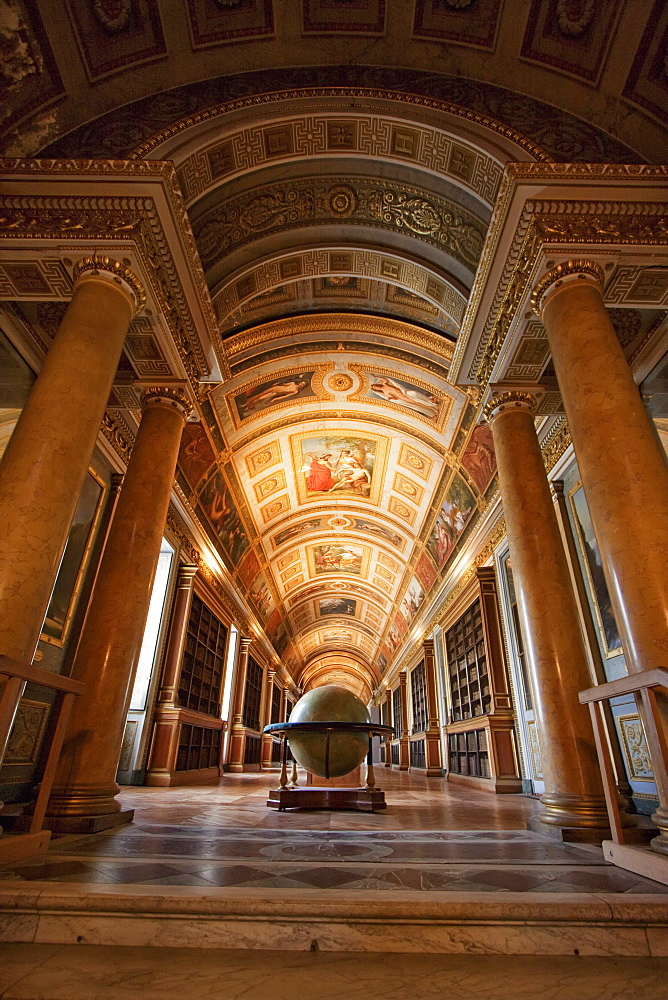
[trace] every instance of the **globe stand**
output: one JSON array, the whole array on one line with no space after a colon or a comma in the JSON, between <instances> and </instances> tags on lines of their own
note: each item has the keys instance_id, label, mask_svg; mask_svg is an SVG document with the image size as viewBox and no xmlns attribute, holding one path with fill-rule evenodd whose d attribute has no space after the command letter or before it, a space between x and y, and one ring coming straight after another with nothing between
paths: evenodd
<instances>
[{"instance_id":1,"label":"globe stand","mask_svg":"<svg viewBox=\"0 0 668 1000\"><path fill-rule=\"evenodd\" d=\"M353 810L365 812L377 812L387 808L383 791L375 787L375 779L372 756L372 736L392 733L391 727L362 723L328 722L274 724L265 728L264 732L279 733L283 738L282 764L278 788L270 791L266 806L283 811L293 808L339 810ZM292 786L288 780L287 754L288 750L288 734L291 729L304 732L321 732L325 735L327 748L331 732L366 732L368 736L368 751L366 757L366 781L364 787L297 786L297 762L293 759ZM328 765L328 753L326 753L326 765Z\"/></svg>"}]
</instances>

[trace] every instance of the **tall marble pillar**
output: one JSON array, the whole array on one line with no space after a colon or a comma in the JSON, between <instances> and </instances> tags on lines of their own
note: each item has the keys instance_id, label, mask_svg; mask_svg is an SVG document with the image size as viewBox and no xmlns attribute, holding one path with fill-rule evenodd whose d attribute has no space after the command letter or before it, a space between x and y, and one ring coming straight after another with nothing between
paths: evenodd
<instances>
[{"instance_id":1,"label":"tall marble pillar","mask_svg":"<svg viewBox=\"0 0 668 1000\"><path fill-rule=\"evenodd\" d=\"M406 671L402 671L399 676L400 686L401 724L399 750L399 770L408 770L410 766L409 730L408 713L407 676Z\"/></svg>"},{"instance_id":2,"label":"tall marble pillar","mask_svg":"<svg viewBox=\"0 0 668 1000\"><path fill-rule=\"evenodd\" d=\"M247 671L250 645L253 639L249 637L240 637L236 671L234 681L234 695L232 703L232 713L226 770L239 773L243 771L245 743L245 729L243 725L243 712Z\"/></svg>"},{"instance_id":3,"label":"tall marble pillar","mask_svg":"<svg viewBox=\"0 0 668 1000\"><path fill-rule=\"evenodd\" d=\"M441 738L438 708L436 664L433 639L423 640L426 691L427 725L425 738L426 773L428 777L443 776L441 753Z\"/></svg>"},{"instance_id":4,"label":"tall marble pillar","mask_svg":"<svg viewBox=\"0 0 668 1000\"><path fill-rule=\"evenodd\" d=\"M541 747L545 787L538 829L571 839L599 839L609 824L588 709L579 703L578 692L591 684L580 625L565 555L534 424L535 400L527 391L509 391L491 397L484 414L491 424L519 609L535 701L534 707Z\"/></svg>"},{"instance_id":5,"label":"tall marble pillar","mask_svg":"<svg viewBox=\"0 0 668 1000\"><path fill-rule=\"evenodd\" d=\"M265 696L264 701L264 710L262 716L261 728L271 723L272 704L276 671L269 667L266 672ZM262 733L261 756L261 769L271 769L273 763L272 759L273 741L271 734Z\"/></svg>"},{"instance_id":6,"label":"tall marble pillar","mask_svg":"<svg viewBox=\"0 0 668 1000\"><path fill-rule=\"evenodd\" d=\"M643 404L602 299L603 271L596 262L575 259L553 267L537 282L532 303L544 323L609 592L620 632L628 671L632 674L668 665L668 465ZM668 854L668 802L653 817L662 833L652 846L662 854Z\"/></svg>"},{"instance_id":7,"label":"tall marble pillar","mask_svg":"<svg viewBox=\"0 0 668 1000\"><path fill-rule=\"evenodd\" d=\"M72 675L85 683L85 692L74 706L47 813L52 830L93 832L129 821L133 815L121 812L115 778L130 697L149 606L151 591L164 531L182 431L190 408L180 389L158 388L144 392L142 417L105 546L74 661Z\"/></svg>"},{"instance_id":8,"label":"tall marble pillar","mask_svg":"<svg viewBox=\"0 0 668 1000\"><path fill-rule=\"evenodd\" d=\"M76 267L73 297L0 462L0 653L25 663L32 660L76 507L99 430L130 321L145 302L145 293L135 274L126 266L107 258L83 258Z\"/></svg>"}]
</instances>

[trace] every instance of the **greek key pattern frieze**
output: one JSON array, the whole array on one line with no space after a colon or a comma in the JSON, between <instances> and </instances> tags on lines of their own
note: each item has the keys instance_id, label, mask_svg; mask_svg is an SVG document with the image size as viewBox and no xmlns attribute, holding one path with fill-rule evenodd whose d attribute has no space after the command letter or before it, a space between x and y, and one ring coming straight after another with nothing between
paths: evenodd
<instances>
[{"instance_id":1,"label":"greek key pattern frieze","mask_svg":"<svg viewBox=\"0 0 668 1000\"><path fill-rule=\"evenodd\" d=\"M466 305L466 298L450 284L415 262L368 250L334 248L310 250L266 261L238 275L219 289L213 300L216 313L221 323L236 308L260 295L265 295L288 281L342 274L392 282L421 296L436 305L457 323L461 323Z\"/></svg>"},{"instance_id":2,"label":"greek key pattern frieze","mask_svg":"<svg viewBox=\"0 0 668 1000\"><path fill-rule=\"evenodd\" d=\"M216 142L187 156L178 166L178 176L186 203L190 203L221 181L281 158L325 156L344 152L349 155L404 161L451 178L467 187L489 205L493 204L501 180L502 168L498 162L468 144L455 140L441 130L412 122L408 125L377 115L352 114L316 114L272 120L271 126L255 125L217 136Z\"/></svg>"}]
</instances>

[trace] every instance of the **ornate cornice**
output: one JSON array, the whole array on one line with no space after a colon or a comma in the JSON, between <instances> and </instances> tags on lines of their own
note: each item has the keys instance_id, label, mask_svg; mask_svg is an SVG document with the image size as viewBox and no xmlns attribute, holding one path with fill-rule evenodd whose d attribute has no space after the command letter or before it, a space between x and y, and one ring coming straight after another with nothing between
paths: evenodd
<instances>
[{"instance_id":1,"label":"ornate cornice","mask_svg":"<svg viewBox=\"0 0 668 1000\"><path fill-rule=\"evenodd\" d=\"M520 409L527 410L531 415L535 414L537 406L537 396L527 390L516 389L497 393L492 396L483 409L484 419L491 424L500 413L513 409Z\"/></svg>"},{"instance_id":2,"label":"ornate cornice","mask_svg":"<svg viewBox=\"0 0 668 1000\"><path fill-rule=\"evenodd\" d=\"M170 504L167 520L167 528L178 541L181 548L186 554L191 564L196 567L201 567L201 555L195 543L188 532L182 520L176 513L173 507Z\"/></svg>"},{"instance_id":3,"label":"ornate cornice","mask_svg":"<svg viewBox=\"0 0 668 1000\"><path fill-rule=\"evenodd\" d=\"M343 351L348 348L348 340L353 351L361 336L368 335L381 337L402 342L430 351L448 361L453 355L454 345L444 337L404 322L381 316L374 317L352 313L325 313L285 318L265 323L227 338L224 345L230 363L234 364L234 357L255 347L285 338L290 339L301 336L314 336L319 342L324 334L331 334L332 340L346 336L341 342ZM309 341L304 341L304 350L308 349ZM313 346L317 351L317 343Z\"/></svg>"},{"instance_id":4,"label":"ornate cornice","mask_svg":"<svg viewBox=\"0 0 668 1000\"><path fill-rule=\"evenodd\" d=\"M210 373L210 366L202 345L155 201L152 197L117 195L7 195L0 196L0 237L31 240L46 239L72 242L97 240L134 241L143 271L169 325L184 367L194 383ZM189 266L188 272L197 289L199 301L223 369L224 361L217 337L217 322L203 274L189 220L172 163L106 160L13 160L0 158L0 173L7 176L29 178L31 184L41 175L51 184L55 180L74 176L108 178L110 183L135 179L158 182L166 194Z\"/></svg>"},{"instance_id":5,"label":"ornate cornice","mask_svg":"<svg viewBox=\"0 0 668 1000\"><path fill-rule=\"evenodd\" d=\"M182 413L186 419L193 413L193 406L186 393L183 388L171 386L153 386L143 390L141 397L142 411L157 401L165 402Z\"/></svg>"},{"instance_id":6,"label":"ornate cornice","mask_svg":"<svg viewBox=\"0 0 668 1000\"><path fill-rule=\"evenodd\" d=\"M489 379L511 325L515 321L533 276L540 250L543 245L557 242L614 248L620 245L668 245L668 210L665 202L631 202L545 199L527 202L516 226L514 244L507 258L491 307L487 309L487 318L467 377L484 385ZM514 177L506 173L483 251L453 363L455 369L462 356L473 319L478 314L490 264L496 250L509 205L514 195Z\"/></svg>"},{"instance_id":7,"label":"ornate cornice","mask_svg":"<svg viewBox=\"0 0 668 1000\"><path fill-rule=\"evenodd\" d=\"M73 277L75 285L89 275L97 276L101 274L110 277L113 282L117 283L128 291L135 305L135 313L139 313L145 305L146 299L146 291L140 280L132 269L126 265L110 257L94 255L82 258L73 265Z\"/></svg>"},{"instance_id":8,"label":"ornate cornice","mask_svg":"<svg viewBox=\"0 0 668 1000\"><path fill-rule=\"evenodd\" d=\"M595 282L602 291L604 279L603 268L594 261L583 259L576 259L563 262L553 267L544 274L536 283L530 299L533 310L540 316L544 297L551 289L559 287L568 279L582 279Z\"/></svg>"}]
</instances>

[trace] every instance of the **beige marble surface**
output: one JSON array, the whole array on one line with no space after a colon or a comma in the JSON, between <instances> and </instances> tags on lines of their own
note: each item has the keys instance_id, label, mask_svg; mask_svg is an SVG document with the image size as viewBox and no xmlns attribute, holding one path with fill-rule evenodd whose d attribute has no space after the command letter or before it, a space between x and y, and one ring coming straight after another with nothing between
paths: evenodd
<instances>
[{"instance_id":1,"label":"beige marble surface","mask_svg":"<svg viewBox=\"0 0 668 1000\"><path fill-rule=\"evenodd\" d=\"M470 955L376 955L262 952L218 951L175 949L167 953L148 948L61 947L48 945L0 945L0 995L6 1000L110 1000L141 995L144 1000L169 1000L207 997L211 1000L290 1000L299 995L314 1000L402 1000L409 997L413 1000L478 1000L483 997L493 1000L624 1000L629 996L664 997L668 960L640 958L496 958L492 966Z\"/></svg>"}]
</instances>

